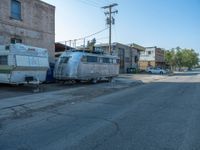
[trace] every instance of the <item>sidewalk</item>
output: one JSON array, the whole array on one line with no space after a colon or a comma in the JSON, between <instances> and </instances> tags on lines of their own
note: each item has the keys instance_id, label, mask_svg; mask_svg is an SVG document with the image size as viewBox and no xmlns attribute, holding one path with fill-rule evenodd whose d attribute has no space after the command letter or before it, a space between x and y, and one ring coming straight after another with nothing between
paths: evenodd
<instances>
[{"instance_id":1,"label":"sidewalk","mask_svg":"<svg viewBox=\"0 0 200 150\"><path fill-rule=\"evenodd\" d=\"M54 108L68 103L70 104L74 104L78 101L83 101L91 98L100 96L106 94L112 93L125 88L136 86L146 83L152 82L157 80L161 80L166 78L166 76L150 75L121 74L119 77L115 78L113 82L112 83L108 83L98 84L93 85L70 88L54 91L40 93L28 95L9 98L5 98L0 100L0 121L1 119L10 118L18 118L23 114L27 112L31 113L37 110L44 109L48 107Z\"/></svg>"},{"instance_id":2,"label":"sidewalk","mask_svg":"<svg viewBox=\"0 0 200 150\"><path fill-rule=\"evenodd\" d=\"M140 82L147 83L153 82L165 79L169 76L167 75L162 75L146 74L120 74L118 77L118 78L127 79L131 81L131 80L136 82Z\"/></svg>"},{"instance_id":3,"label":"sidewalk","mask_svg":"<svg viewBox=\"0 0 200 150\"><path fill-rule=\"evenodd\" d=\"M29 111L42 108L49 106L57 105L63 103L67 102L77 97L75 96L72 97L70 93L74 91L83 89L83 87L80 88L66 89L57 91L41 93L23 96L16 97L12 98L6 98L1 100L0 103L0 119L3 118L5 118L11 116L11 115L15 117L24 111L30 110Z\"/></svg>"}]
</instances>

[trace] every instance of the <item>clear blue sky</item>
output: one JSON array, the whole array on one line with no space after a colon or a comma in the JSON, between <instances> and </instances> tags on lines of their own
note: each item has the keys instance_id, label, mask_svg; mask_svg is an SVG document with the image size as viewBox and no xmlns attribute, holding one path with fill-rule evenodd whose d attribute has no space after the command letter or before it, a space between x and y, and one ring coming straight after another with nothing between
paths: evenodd
<instances>
[{"instance_id":1,"label":"clear blue sky","mask_svg":"<svg viewBox=\"0 0 200 150\"><path fill-rule=\"evenodd\" d=\"M116 24L113 28L113 42L120 42L126 44L131 43L135 43L139 44L143 46L156 46L168 49L173 48L179 46L182 48L192 48L200 52L200 0L97 0L44 0L44 1L56 6L56 41L72 40L86 36L101 30L106 27L105 23L105 19L104 10L99 7L110 4L114 2L120 4L116 7L120 12L115 16L116 20ZM98 43L107 42L108 40L108 30L97 35L96 38ZM94 37L86 39L90 40ZM78 41L81 43L83 41Z\"/></svg>"}]
</instances>

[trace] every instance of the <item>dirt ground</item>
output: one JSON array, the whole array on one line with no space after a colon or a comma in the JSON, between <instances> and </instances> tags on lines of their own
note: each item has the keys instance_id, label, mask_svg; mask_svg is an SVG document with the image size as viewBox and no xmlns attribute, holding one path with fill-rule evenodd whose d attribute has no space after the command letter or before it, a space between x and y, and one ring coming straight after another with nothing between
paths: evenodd
<instances>
[{"instance_id":1,"label":"dirt ground","mask_svg":"<svg viewBox=\"0 0 200 150\"><path fill-rule=\"evenodd\" d=\"M98 93L108 93L113 92L120 89L135 85L135 81L131 84L129 84L117 81L113 81L112 83L108 83L107 81L102 81L96 84L92 84L88 82L76 83L67 83L63 84L59 83L54 83L44 84L40 85L40 94L42 91L42 93L59 90L76 88L79 87L85 87L85 90L78 93L80 95L81 94L85 94L85 95L89 94L90 96L94 94L94 93L98 95ZM4 84L0 84L0 100L6 98L16 97L21 96L35 94L34 91L36 89L35 86L31 85L20 85L22 86ZM91 88L91 92L89 92L90 90ZM78 94L77 93L73 93L76 94ZM95 89L97 90L94 90Z\"/></svg>"}]
</instances>

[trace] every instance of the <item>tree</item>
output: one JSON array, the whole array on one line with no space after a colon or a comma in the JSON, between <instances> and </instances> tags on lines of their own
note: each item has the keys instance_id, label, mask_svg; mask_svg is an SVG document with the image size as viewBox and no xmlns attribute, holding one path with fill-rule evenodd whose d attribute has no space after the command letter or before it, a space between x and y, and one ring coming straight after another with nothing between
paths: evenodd
<instances>
[{"instance_id":1,"label":"tree","mask_svg":"<svg viewBox=\"0 0 200 150\"><path fill-rule=\"evenodd\" d=\"M198 52L197 54L193 49L182 49L179 47L175 48L174 48L165 52L165 60L166 64L170 66L171 70L172 70L177 67L180 69L183 67L188 67L190 69L196 65L198 65L199 60L198 56Z\"/></svg>"},{"instance_id":2,"label":"tree","mask_svg":"<svg viewBox=\"0 0 200 150\"><path fill-rule=\"evenodd\" d=\"M175 60L174 57L175 55L173 50L169 51L171 50L167 50L166 52L165 50L165 62L169 67L170 65L170 67L172 71L175 64Z\"/></svg>"},{"instance_id":3,"label":"tree","mask_svg":"<svg viewBox=\"0 0 200 150\"><path fill-rule=\"evenodd\" d=\"M198 54L192 49L183 49L182 52L183 57L182 55L183 59L183 65L184 67L188 67L190 69L196 65L198 65L199 57L198 59Z\"/></svg>"},{"instance_id":4,"label":"tree","mask_svg":"<svg viewBox=\"0 0 200 150\"><path fill-rule=\"evenodd\" d=\"M175 66L179 68L180 71L181 67L183 67L183 54L181 48L177 47L176 49L175 58Z\"/></svg>"}]
</instances>

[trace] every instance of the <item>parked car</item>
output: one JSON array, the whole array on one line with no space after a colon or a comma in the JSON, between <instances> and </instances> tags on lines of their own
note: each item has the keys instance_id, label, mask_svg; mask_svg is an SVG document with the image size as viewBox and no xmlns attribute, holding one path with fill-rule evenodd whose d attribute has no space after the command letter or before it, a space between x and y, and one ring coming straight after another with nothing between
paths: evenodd
<instances>
[{"instance_id":1,"label":"parked car","mask_svg":"<svg viewBox=\"0 0 200 150\"><path fill-rule=\"evenodd\" d=\"M147 70L146 71L151 74L166 74L167 72L167 71L161 68L147 68Z\"/></svg>"}]
</instances>

